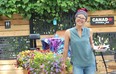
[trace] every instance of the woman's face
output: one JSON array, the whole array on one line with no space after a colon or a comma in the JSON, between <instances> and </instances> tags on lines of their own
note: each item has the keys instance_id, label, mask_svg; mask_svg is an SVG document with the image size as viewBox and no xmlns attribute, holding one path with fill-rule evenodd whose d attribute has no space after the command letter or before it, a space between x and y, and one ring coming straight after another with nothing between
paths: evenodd
<instances>
[{"instance_id":1,"label":"woman's face","mask_svg":"<svg viewBox=\"0 0 116 74\"><path fill-rule=\"evenodd\" d=\"M76 26L83 26L84 25L86 21L86 17L82 14L78 14L80 15L77 15L75 20Z\"/></svg>"}]
</instances>

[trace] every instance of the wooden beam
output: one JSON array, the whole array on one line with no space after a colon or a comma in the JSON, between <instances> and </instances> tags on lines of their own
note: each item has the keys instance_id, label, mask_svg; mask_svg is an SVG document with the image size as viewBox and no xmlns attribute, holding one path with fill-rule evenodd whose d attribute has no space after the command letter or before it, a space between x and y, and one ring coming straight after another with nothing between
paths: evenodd
<instances>
[{"instance_id":1,"label":"wooden beam","mask_svg":"<svg viewBox=\"0 0 116 74\"><path fill-rule=\"evenodd\" d=\"M16 31L25 30L29 30L29 25L12 25L11 28L7 29L5 29L5 26L0 26L0 31L3 32L8 30L9 31Z\"/></svg>"},{"instance_id":2,"label":"wooden beam","mask_svg":"<svg viewBox=\"0 0 116 74\"><path fill-rule=\"evenodd\" d=\"M25 30L21 31L10 31L6 30L8 31L0 32L0 37L8 36L6 37L11 36L26 36L30 34L29 31L30 30L27 30L23 31Z\"/></svg>"},{"instance_id":3,"label":"wooden beam","mask_svg":"<svg viewBox=\"0 0 116 74\"><path fill-rule=\"evenodd\" d=\"M16 20L8 20L11 21L11 25L29 25L29 20L28 20L16 19L18 20L14 19ZM7 20L0 20L0 26L5 24L5 21Z\"/></svg>"},{"instance_id":4,"label":"wooden beam","mask_svg":"<svg viewBox=\"0 0 116 74\"><path fill-rule=\"evenodd\" d=\"M16 20L11 20L12 25L29 25L29 20L25 20L20 19Z\"/></svg>"},{"instance_id":5,"label":"wooden beam","mask_svg":"<svg viewBox=\"0 0 116 74\"><path fill-rule=\"evenodd\" d=\"M91 28L93 32L94 33L99 32L97 33L102 32L116 32L116 26L114 27L93 27ZM56 34L57 34L61 37L64 37L65 31L66 30L61 30L63 31L57 31Z\"/></svg>"},{"instance_id":6,"label":"wooden beam","mask_svg":"<svg viewBox=\"0 0 116 74\"><path fill-rule=\"evenodd\" d=\"M23 17L19 14L13 14L13 19L23 19Z\"/></svg>"},{"instance_id":7,"label":"wooden beam","mask_svg":"<svg viewBox=\"0 0 116 74\"><path fill-rule=\"evenodd\" d=\"M100 28L91 28L94 33L99 32L116 32L116 27L110 27L112 28L108 27L102 27Z\"/></svg>"},{"instance_id":8,"label":"wooden beam","mask_svg":"<svg viewBox=\"0 0 116 74\"><path fill-rule=\"evenodd\" d=\"M116 10L96 10L98 11L94 11L88 12L89 16L95 16L108 15L116 15Z\"/></svg>"},{"instance_id":9,"label":"wooden beam","mask_svg":"<svg viewBox=\"0 0 116 74\"><path fill-rule=\"evenodd\" d=\"M23 17L19 14L14 14L13 13L12 18L8 18L7 16L0 16L0 20L5 20L18 19L23 19Z\"/></svg>"}]
</instances>

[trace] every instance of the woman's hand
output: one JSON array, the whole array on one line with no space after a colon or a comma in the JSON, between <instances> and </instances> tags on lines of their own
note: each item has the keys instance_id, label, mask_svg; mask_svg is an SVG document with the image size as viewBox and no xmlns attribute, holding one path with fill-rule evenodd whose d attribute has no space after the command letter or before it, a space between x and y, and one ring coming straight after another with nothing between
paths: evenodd
<instances>
[{"instance_id":1,"label":"woman's hand","mask_svg":"<svg viewBox=\"0 0 116 74\"><path fill-rule=\"evenodd\" d=\"M99 45L98 48L99 49L100 49L104 47L101 45Z\"/></svg>"},{"instance_id":2,"label":"woman's hand","mask_svg":"<svg viewBox=\"0 0 116 74\"><path fill-rule=\"evenodd\" d=\"M94 46L94 50L97 52L103 52L107 51L108 48L109 50L109 45L100 45L98 46Z\"/></svg>"},{"instance_id":3,"label":"woman's hand","mask_svg":"<svg viewBox=\"0 0 116 74\"><path fill-rule=\"evenodd\" d=\"M62 70L65 70L66 66L65 62L64 64L63 62L61 65Z\"/></svg>"},{"instance_id":4,"label":"woman's hand","mask_svg":"<svg viewBox=\"0 0 116 74\"><path fill-rule=\"evenodd\" d=\"M97 49L104 49L107 48L102 45L101 45L97 47L99 48Z\"/></svg>"},{"instance_id":5,"label":"woman's hand","mask_svg":"<svg viewBox=\"0 0 116 74\"><path fill-rule=\"evenodd\" d=\"M61 65L61 71L62 69L61 74L66 74L66 69L65 71L66 67L66 65L67 64L63 63Z\"/></svg>"}]
</instances>

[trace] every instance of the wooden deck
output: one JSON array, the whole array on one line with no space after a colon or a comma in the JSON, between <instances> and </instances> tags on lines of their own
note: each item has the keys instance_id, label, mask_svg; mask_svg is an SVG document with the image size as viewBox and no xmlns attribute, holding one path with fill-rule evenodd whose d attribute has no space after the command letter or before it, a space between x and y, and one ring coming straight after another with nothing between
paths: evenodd
<instances>
[{"instance_id":1,"label":"wooden deck","mask_svg":"<svg viewBox=\"0 0 116 74\"><path fill-rule=\"evenodd\" d=\"M24 72L26 71L21 68L17 68L16 65L16 60L0 60L0 74L27 74L27 72ZM106 74L105 69L101 56L98 56L96 57L97 61L97 65L98 71L97 70L96 74ZM113 62L108 62L106 63L108 67L108 72L115 71L116 71L116 62L112 61ZM113 56L104 56L106 60L110 59L109 60L113 59Z\"/></svg>"},{"instance_id":2,"label":"wooden deck","mask_svg":"<svg viewBox=\"0 0 116 74\"><path fill-rule=\"evenodd\" d=\"M19 68L18 68L15 66L16 62L16 60L0 60L0 74L25 74L25 71L23 69Z\"/></svg>"}]
</instances>

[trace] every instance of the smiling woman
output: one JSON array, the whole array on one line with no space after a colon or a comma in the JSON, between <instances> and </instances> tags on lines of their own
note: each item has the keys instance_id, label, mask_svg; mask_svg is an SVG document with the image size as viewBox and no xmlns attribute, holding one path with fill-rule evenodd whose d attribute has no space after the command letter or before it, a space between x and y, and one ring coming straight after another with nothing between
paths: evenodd
<instances>
[{"instance_id":1,"label":"smiling woman","mask_svg":"<svg viewBox=\"0 0 116 74\"><path fill-rule=\"evenodd\" d=\"M92 50L94 43L93 45L92 34L91 29L90 29L86 27L85 28L85 24L86 22L88 17L87 10L88 9L83 8L81 9L79 9L75 15L75 22L76 26L72 28L66 30L65 35L64 49L63 58L63 62L62 67L65 68L65 64L69 47L70 45L71 51L71 63L73 67L73 74L95 74L95 68L96 70L95 61L95 57Z\"/></svg>"}]
</instances>

